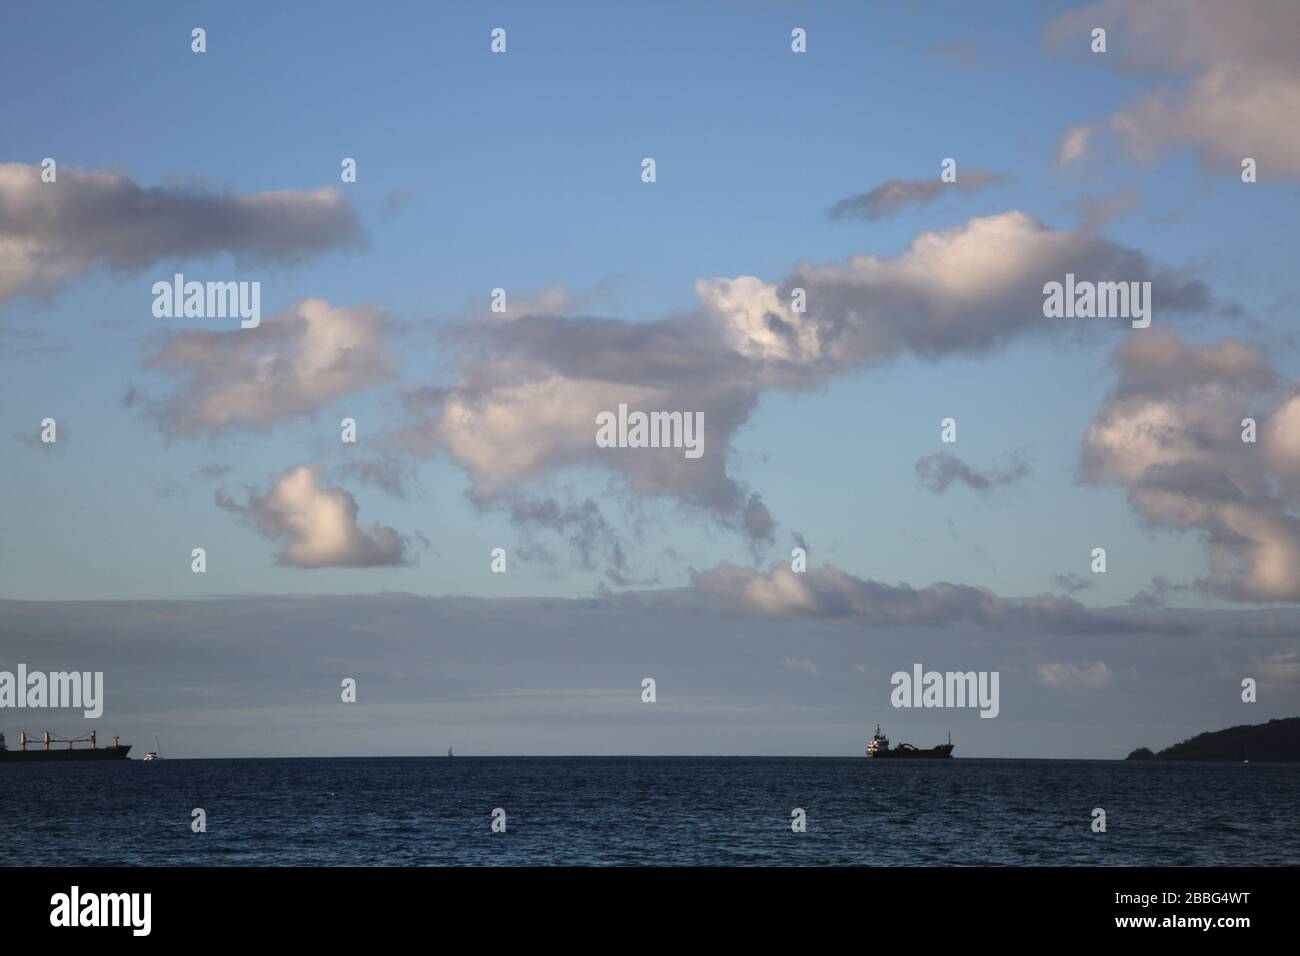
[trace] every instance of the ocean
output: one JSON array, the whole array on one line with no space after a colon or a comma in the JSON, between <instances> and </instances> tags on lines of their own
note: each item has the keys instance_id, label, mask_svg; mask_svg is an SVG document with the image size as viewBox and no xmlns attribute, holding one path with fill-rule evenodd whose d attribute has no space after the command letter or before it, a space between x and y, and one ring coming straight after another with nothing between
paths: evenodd
<instances>
[{"instance_id":1,"label":"ocean","mask_svg":"<svg viewBox=\"0 0 1300 956\"><path fill-rule=\"evenodd\" d=\"M1300 765L1044 760L875 761L865 758L525 758L426 757L180 760L71 764L0 765L0 865L305 865L309 866L446 865L1090 865L1300 865ZM791 832L793 809L806 812L806 833ZM207 832L192 832L193 809L204 809ZM1094 807L1105 810L1106 832L1093 833ZM492 832L493 810L505 811L505 832Z\"/></svg>"}]
</instances>

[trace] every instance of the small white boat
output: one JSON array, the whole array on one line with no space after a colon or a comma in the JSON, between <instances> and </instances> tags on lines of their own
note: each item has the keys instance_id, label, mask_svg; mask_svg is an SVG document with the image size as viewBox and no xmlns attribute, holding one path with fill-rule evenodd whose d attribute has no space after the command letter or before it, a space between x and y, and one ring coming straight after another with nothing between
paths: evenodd
<instances>
[{"instance_id":1,"label":"small white boat","mask_svg":"<svg viewBox=\"0 0 1300 956\"><path fill-rule=\"evenodd\" d=\"M145 754L142 760L146 762L164 759L159 752L158 738L155 736L155 751L152 751Z\"/></svg>"}]
</instances>

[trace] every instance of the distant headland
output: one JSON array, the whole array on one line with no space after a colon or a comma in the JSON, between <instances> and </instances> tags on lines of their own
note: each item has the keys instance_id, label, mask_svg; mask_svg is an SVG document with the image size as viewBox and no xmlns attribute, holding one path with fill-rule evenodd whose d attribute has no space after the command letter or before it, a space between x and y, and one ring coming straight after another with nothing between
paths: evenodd
<instances>
[{"instance_id":1,"label":"distant headland","mask_svg":"<svg viewBox=\"0 0 1300 956\"><path fill-rule=\"evenodd\" d=\"M1234 726L1220 731L1203 733L1155 753L1144 747L1131 751L1126 760L1173 760L1251 762L1300 762L1300 717L1269 720L1266 724Z\"/></svg>"}]
</instances>

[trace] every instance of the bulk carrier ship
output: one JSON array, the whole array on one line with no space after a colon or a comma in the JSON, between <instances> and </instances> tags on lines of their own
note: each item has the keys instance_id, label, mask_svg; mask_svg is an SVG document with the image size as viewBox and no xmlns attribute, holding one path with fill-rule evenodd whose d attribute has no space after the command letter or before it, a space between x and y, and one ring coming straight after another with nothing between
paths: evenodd
<instances>
[{"instance_id":1,"label":"bulk carrier ship","mask_svg":"<svg viewBox=\"0 0 1300 956\"><path fill-rule=\"evenodd\" d=\"M24 731L20 733L20 745L18 750L7 750L4 734L0 732L0 762L88 761L126 759L132 746L119 744L119 737L114 737L112 747L97 748L96 732L92 731L87 735L76 738L62 738L53 736L45 731L39 741L43 745L41 749L28 749L29 742L34 746L38 741ZM73 744L88 742L90 747L76 748ZM67 744L67 748L51 747L51 744Z\"/></svg>"}]
</instances>

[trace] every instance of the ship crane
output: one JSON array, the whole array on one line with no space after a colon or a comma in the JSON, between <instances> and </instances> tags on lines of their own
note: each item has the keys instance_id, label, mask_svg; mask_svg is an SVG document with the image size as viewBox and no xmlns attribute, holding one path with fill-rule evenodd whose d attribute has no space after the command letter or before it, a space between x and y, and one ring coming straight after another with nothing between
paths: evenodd
<instances>
[{"instance_id":1,"label":"ship crane","mask_svg":"<svg viewBox=\"0 0 1300 956\"><path fill-rule=\"evenodd\" d=\"M87 734L77 737L69 738L53 735L46 731L40 736L44 751L50 751L50 743L67 743L69 751L73 749L76 743L90 743L90 749L97 749L97 743L96 732L92 730ZM26 753L28 742L35 743L35 735L31 735L26 731L20 731L20 751ZM114 747L119 746L117 737L114 737Z\"/></svg>"}]
</instances>

